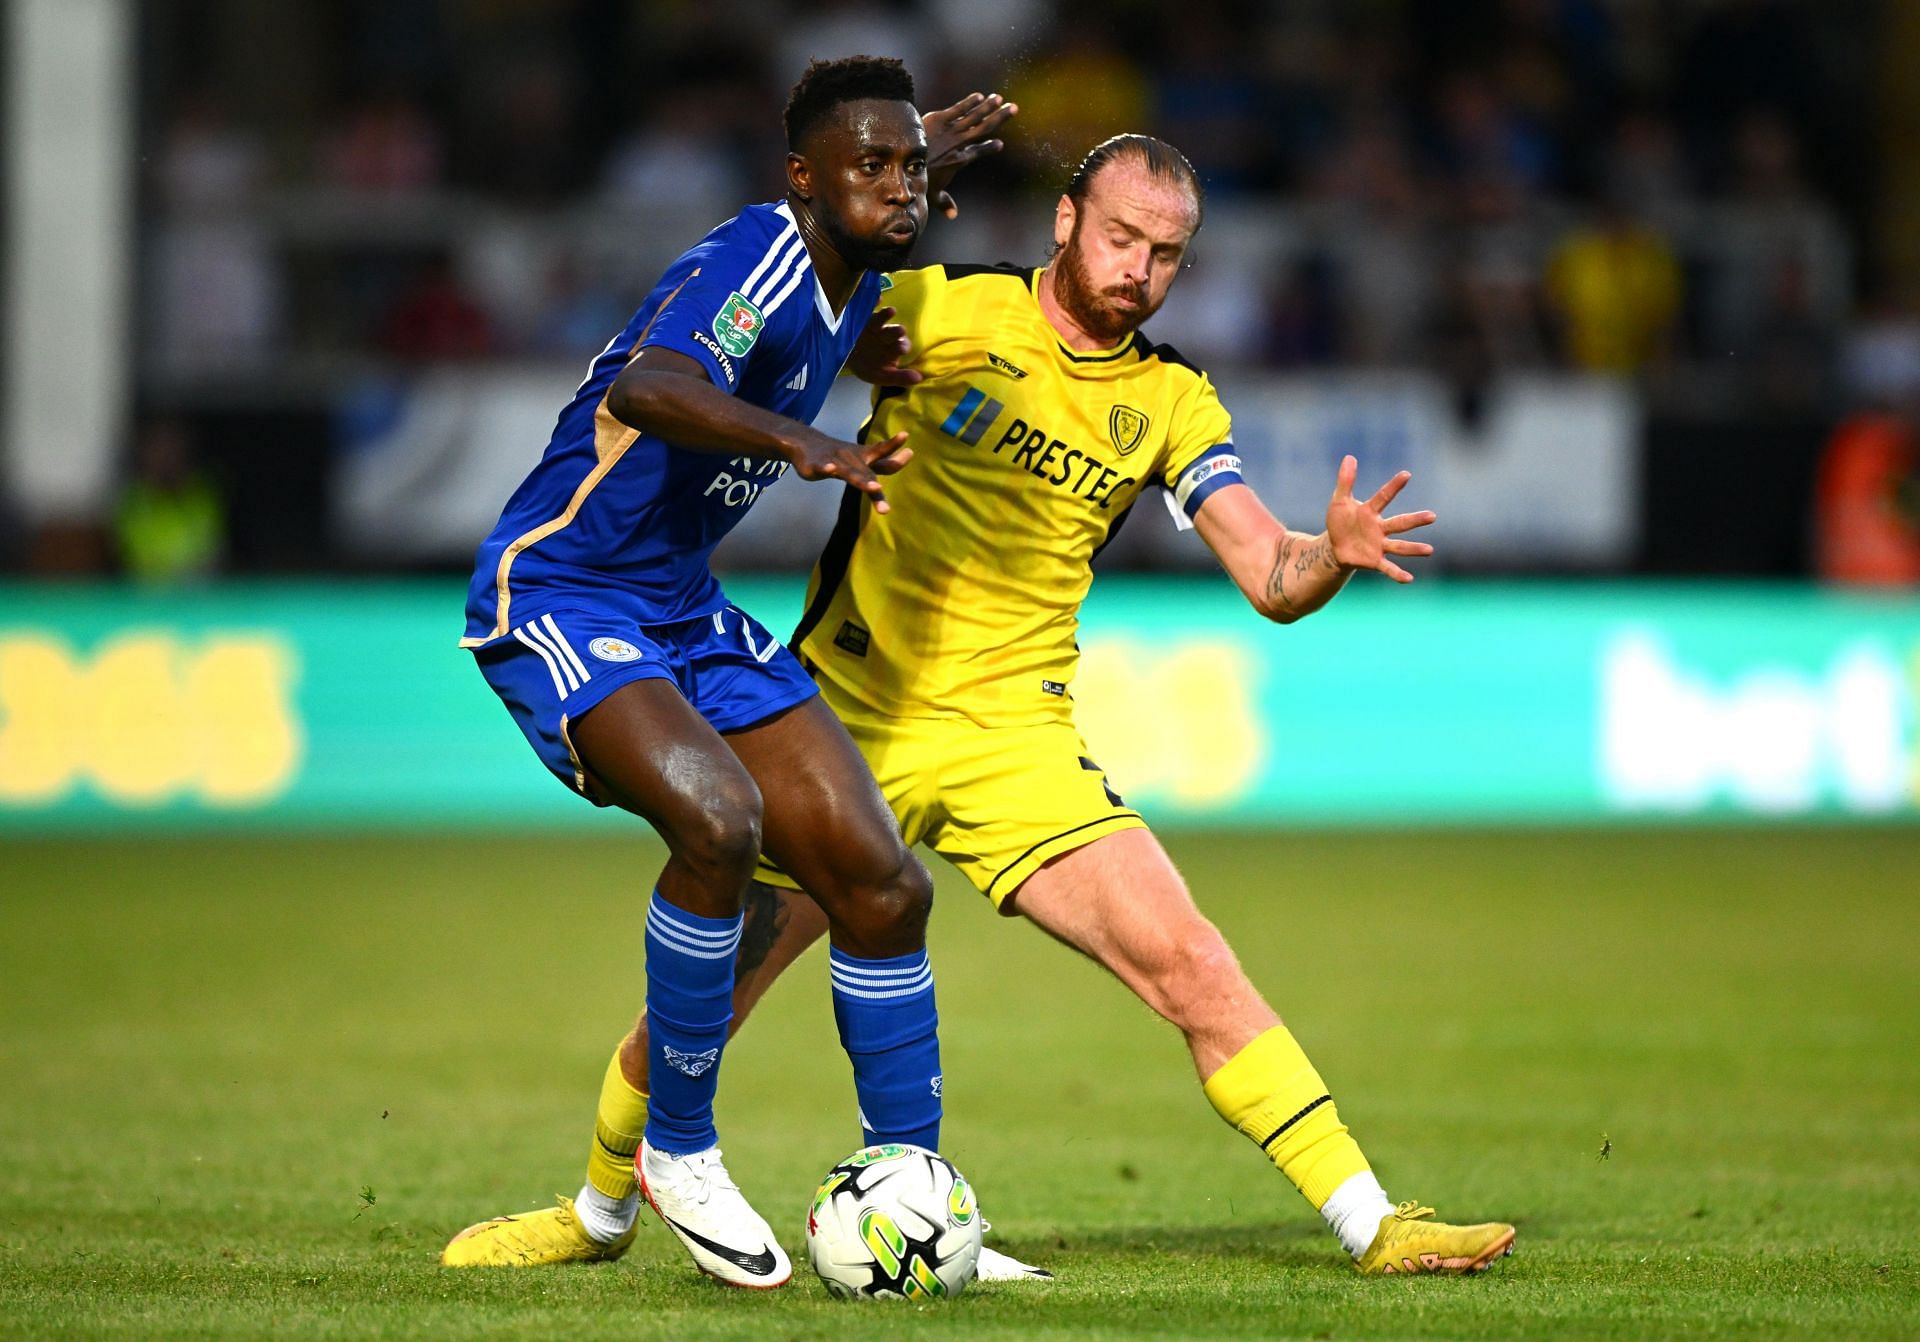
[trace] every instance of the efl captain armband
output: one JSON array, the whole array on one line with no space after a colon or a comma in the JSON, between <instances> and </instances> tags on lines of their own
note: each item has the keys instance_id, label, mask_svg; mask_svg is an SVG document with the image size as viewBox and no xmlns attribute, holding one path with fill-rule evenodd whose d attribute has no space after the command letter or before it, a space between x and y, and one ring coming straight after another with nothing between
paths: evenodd
<instances>
[{"instance_id":1,"label":"efl captain armband","mask_svg":"<svg viewBox=\"0 0 1920 1342\"><path fill-rule=\"evenodd\" d=\"M1243 483L1242 462L1229 442L1218 447L1185 470L1166 495L1167 505L1178 530L1192 529L1192 519L1206 499L1217 490L1230 484Z\"/></svg>"}]
</instances>

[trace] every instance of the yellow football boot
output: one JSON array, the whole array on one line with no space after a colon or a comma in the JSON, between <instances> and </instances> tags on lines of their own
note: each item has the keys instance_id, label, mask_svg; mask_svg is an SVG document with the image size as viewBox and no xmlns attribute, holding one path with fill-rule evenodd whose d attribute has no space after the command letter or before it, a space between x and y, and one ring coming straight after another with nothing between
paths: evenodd
<instances>
[{"instance_id":1,"label":"yellow football boot","mask_svg":"<svg viewBox=\"0 0 1920 1342\"><path fill-rule=\"evenodd\" d=\"M490 1266L518 1267L618 1259L634 1240L639 1222L610 1244L595 1240L586 1233L577 1216L571 1199L560 1195L555 1207L480 1222L458 1233L442 1252L441 1263L454 1267Z\"/></svg>"},{"instance_id":2,"label":"yellow football boot","mask_svg":"<svg viewBox=\"0 0 1920 1342\"><path fill-rule=\"evenodd\" d=\"M1400 1203L1395 1212L1382 1219L1373 1241L1353 1265L1362 1274L1470 1274L1484 1270L1496 1259L1511 1253L1516 1234L1514 1226L1498 1223L1457 1226L1432 1220L1434 1210L1409 1201Z\"/></svg>"}]
</instances>

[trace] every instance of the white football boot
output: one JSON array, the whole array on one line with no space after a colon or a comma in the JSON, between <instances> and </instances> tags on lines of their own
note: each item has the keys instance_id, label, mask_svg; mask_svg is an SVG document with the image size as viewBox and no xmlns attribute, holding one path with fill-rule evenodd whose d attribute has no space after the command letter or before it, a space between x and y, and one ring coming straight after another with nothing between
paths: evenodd
<instances>
[{"instance_id":1,"label":"white football boot","mask_svg":"<svg viewBox=\"0 0 1920 1342\"><path fill-rule=\"evenodd\" d=\"M1054 1280L1054 1274L1047 1270L1028 1264L983 1244L979 1253L976 1269L976 1278L981 1281L996 1282L1042 1280ZM986 1234L991 1228L990 1224L982 1220L982 1235Z\"/></svg>"},{"instance_id":2,"label":"white football boot","mask_svg":"<svg viewBox=\"0 0 1920 1342\"><path fill-rule=\"evenodd\" d=\"M668 1228L676 1234L700 1269L727 1285L768 1290L788 1283L792 1266L766 1221L750 1206L725 1169L718 1146L687 1155L674 1155L654 1150L643 1141L635 1162L641 1193Z\"/></svg>"}]
</instances>

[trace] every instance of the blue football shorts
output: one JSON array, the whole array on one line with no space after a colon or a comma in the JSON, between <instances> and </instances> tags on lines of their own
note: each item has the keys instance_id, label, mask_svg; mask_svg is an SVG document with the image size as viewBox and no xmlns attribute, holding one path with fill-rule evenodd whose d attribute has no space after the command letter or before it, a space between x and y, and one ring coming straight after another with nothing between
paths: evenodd
<instances>
[{"instance_id":1,"label":"blue football shorts","mask_svg":"<svg viewBox=\"0 0 1920 1342\"><path fill-rule=\"evenodd\" d=\"M569 788L602 806L609 803L593 794L568 736L568 725L623 685L643 679L668 680L705 720L722 734L746 729L818 694L817 687L791 652L754 619L732 605L700 618L660 625L639 625L626 617L583 603L577 608L550 610L513 628L508 635L474 651L480 669L546 767Z\"/></svg>"}]
</instances>

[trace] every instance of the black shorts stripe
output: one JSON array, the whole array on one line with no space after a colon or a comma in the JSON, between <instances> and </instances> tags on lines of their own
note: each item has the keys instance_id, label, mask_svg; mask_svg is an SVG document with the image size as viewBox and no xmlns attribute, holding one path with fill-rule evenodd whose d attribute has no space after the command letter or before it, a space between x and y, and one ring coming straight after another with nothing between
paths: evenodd
<instances>
[{"instance_id":1,"label":"black shorts stripe","mask_svg":"<svg viewBox=\"0 0 1920 1342\"><path fill-rule=\"evenodd\" d=\"M1321 1106L1331 1102L1331 1094L1322 1096L1308 1104L1284 1123L1268 1137L1259 1144L1263 1152L1275 1141L1287 1131Z\"/></svg>"},{"instance_id":2,"label":"black shorts stripe","mask_svg":"<svg viewBox=\"0 0 1920 1342\"><path fill-rule=\"evenodd\" d=\"M991 898L995 889L1007 873L1022 864L1036 851L1061 839L1090 828L1111 823L1121 819L1140 819L1139 813L1129 810L1121 810L1112 815L1090 821L1048 837L1033 845L1000 871L989 884L984 894Z\"/></svg>"}]
</instances>

